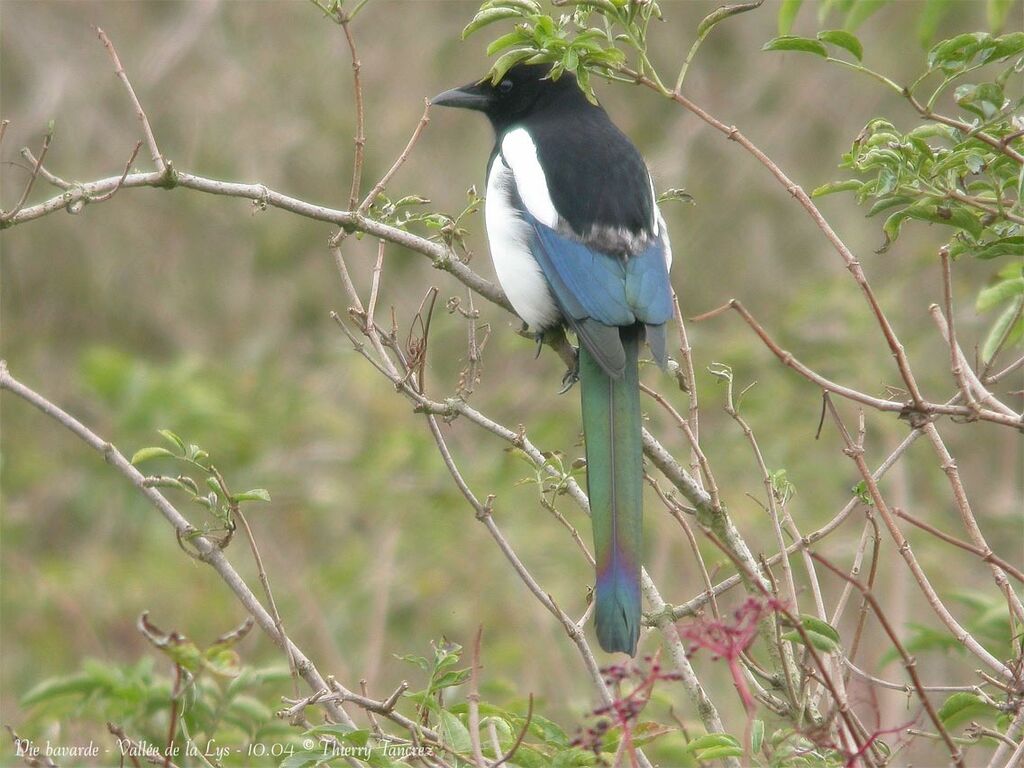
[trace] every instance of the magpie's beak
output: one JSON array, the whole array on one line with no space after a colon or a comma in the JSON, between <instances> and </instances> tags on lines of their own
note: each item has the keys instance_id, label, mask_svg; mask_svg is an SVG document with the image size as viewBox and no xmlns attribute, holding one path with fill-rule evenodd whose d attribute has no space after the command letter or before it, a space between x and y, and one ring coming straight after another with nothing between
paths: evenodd
<instances>
[{"instance_id":1,"label":"magpie's beak","mask_svg":"<svg viewBox=\"0 0 1024 768\"><path fill-rule=\"evenodd\" d=\"M472 83L463 86L445 91L432 98L430 102L432 106L444 106L484 111L492 104L492 95L483 83Z\"/></svg>"}]
</instances>

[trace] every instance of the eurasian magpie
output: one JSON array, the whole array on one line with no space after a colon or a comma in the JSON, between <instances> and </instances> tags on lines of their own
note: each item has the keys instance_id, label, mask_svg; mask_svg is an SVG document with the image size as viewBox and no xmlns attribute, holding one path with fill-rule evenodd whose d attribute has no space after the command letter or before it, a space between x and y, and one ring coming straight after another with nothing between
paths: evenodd
<instances>
[{"instance_id":1,"label":"eurasian magpie","mask_svg":"<svg viewBox=\"0 0 1024 768\"><path fill-rule=\"evenodd\" d=\"M578 361L589 492L596 559L596 631L602 649L635 655L641 620L640 574L642 541L642 429L638 372L639 345L645 337L658 364L666 366L666 325L674 312L669 273L672 255L664 220L658 208L652 180L640 152L609 118L605 110L587 99L570 72L553 80L549 65L516 65L497 84L486 79L444 92L431 100L433 105L467 108L483 112L492 123L497 139L488 164L485 221L496 277L519 316L538 334L561 324L574 331L580 342Z\"/></svg>"}]
</instances>

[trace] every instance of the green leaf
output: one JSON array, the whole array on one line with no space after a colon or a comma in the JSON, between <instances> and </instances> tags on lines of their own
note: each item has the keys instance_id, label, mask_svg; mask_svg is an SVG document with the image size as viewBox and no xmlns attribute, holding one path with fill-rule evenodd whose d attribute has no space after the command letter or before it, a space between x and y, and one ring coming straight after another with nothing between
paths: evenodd
<instances>
[{"instance_id":1,"label":"green leaf","mask_svg":"<svg viewBox=\"0 0 1024 768\"><path fill-rule=\"evenodd\" d=\"M521 17L523 14L521 10L508 7L497 7L479 11L463 30L461 35L462 39L466 39L470 35L484 27L493 23L507 19Z\"/></svg>"},{"instance_id":2,"label":"green leaf","mask_svg":"<svg viewBox=\"0 0 1024 768\"><path fill-rule=\"evenodd\" d=\"M455 752L468 752L471 748L471 738L468 730L458 717L443 709L439 711L440 721L440 731L446 744Z\"/></svg>"},{"instance_id":3,"label":"green leaf","mask_svg":"<svg viewBox=\"0 0 1024 768\"><path fill-rule=\"evenodd\" d=\"M556 723L535 713L530 721L530 731L548 745L563 749L569 748L570 741L564 730ZM525 723L525 718L517 717L515 724L517 728L521 728Z\"/></svg>"},{"instance_id":4,"label":"green leaf","mask_svg":"<svg viewBox=\"0 0 1024 768\"><path fill-rule=\"evenodd\" d=\"M1024 249L1024 236L1008 236L990 242L982 246L979 250L974 253L975 257L981 259L991 259L1002 256L1011 255L1019 255Z\"/></svg>"},{"instance_id":5,"label":"green leaf","mask_svg":"<svg viewBox=\"0 0 1024 768\"><path fill-rule=\"evenodd\" d=\"M904 221L911 218L960 228L976 238L981 236L983 229L982 223L976 215L964 207L953 208L928 201L923 201L889 216L883 226L886 242L875 252L884 253L893 241L898 238Z\"/></svg>"},{"instance_id":6,"label":"green leaf","mask_svg":"<svg viewBox=\"0 0 1024 768\"><path fill-rule=\"evenodd\" d=\"M991 57L998 46L998 42L986 33L976 32L961 34L937 44L929 51L928 60L929 68L940 67L948 74L953 74L965 68L980 51L987 51ZM1012 49L1012 45L1008 45L1007 50Z\"/></svg>"},{"instance_id":7,"label":"green leaf","mask_svg":"<svg viewBox=\"0 0 1024 768\"><path fill-rule=\"evenodd\" d=\"M34 686L22 696L19 703L22 707L27 707L67 695L80 694L84 696L96 689L98 681L94 676L82 673L60 677L49 678Z\"/></svg>"},{"instance_id":8,"label":"green leaf","mask_svg":"<svg viewBox=\"0 0 1024 768\"><path fill-rule=\"evenodd\" d=\"M758 8L763 3L761 2L749 2L737 4L721 6L714 11L703 18L697 28L696 35L698 39L703 39L711 30L716 25L727 18Z\"/></svg>"},{"instance_id":9,"label":"green leaf","mask_svg":"<svg viewBox=\"0 0 1024 768\"><path fill-rule=\"evenodd\" d=\"M819 650L826 653L831 653L837 651L839 646L829 638L812 631L805 629L805 634L810 645ZM799 632L793 630L782 635L782 639L801 645L805 644L803 638Z\"/></svg>"},{"instance_id":10,"label":"green leaf","mask_svg":"<svg viewBox=\"0 0 1024 768\"><path fill-rule=\"evenodd\" d=\"M852 191L859 191L865 183L855 179L850 180L837 181L827 183L818 187L812 191L811 197L819 197L839 192Z\"/></svg>"},{"instance_id":11,"label":"green leaf","mask_svg":"<svg viewBox=\"0 0 1024 768\"><path fill-rule=\"evenodd\" d=\"M765 731L765 724L763 720L755 719L752 724L751 731L751 749L754 754L760 753L762 747Z\"/></svg>"},{"instance_id":12,"label":"green leaf","mask_svg":"<svg viewBox=\"0 0 1024 768\"><path fill-rule=\"evenodd\" d=\"M203 654L195 644L187 639L182 641L165 645L159 648L178 665L196 675L205 665Z\"/></svg>"},{"instance_id":13,"label":"green leaf","mask_svg":"<svg viewBox=\"0 0 1024 768\"><path fill-rule=\"evenodd\" d=\"M949 728L956 728L972 720L988 714L997 714L998 710L975 694L967 692L956 692L947 698L940 708L937 714L943 725Z\"/></svg>"},{"instance_id":14,"label":"green leaf","mask_svg":"<svg viewBox=\"0 0 1024 768\"><path fill-rule=\"evenodd\" d=\"M539 14L543 8L534 0L488 0L481 5L481 10L503 7L520 9L529 14Z\"/></svg>"},{"instance_id":15,"label":"green leaf","mask_svg":"<svg viewBox=\"0 0 1024 768\"><path fill-rule=\"evenodd\" d=\"M978 312L984 312L1002 304L1013 297L1024 294L1024 277L1018 277L1003 281L982 290L977 297L976 308Z\"/></svg>"},{"instance_id":16,"label":"green leaf","mask_svg":"<svg viewBox=\"0 0 1024 768\"><path fill-rule=\"evenodd\" d=\"M203 653L203 662L205 667L216 674L226 677L237 677L240 672L241 661L237 652L221 644L216 644L206 649Z\"/></svg>"},{"instance_id":17,"label":"green leaf","mask_svg":"<svg viewBox=\"0 0 1024 768\"><path fill-rule=\"evenodd\" d=\"M257 501L270 502L271 498L269 493L266 489L260 488L255 488L232 496L232 501L236 502L251 501Z\"/></svg>"},{"instance_id":18,"label":"green leaf","mask_svg":"<svg viewBox=\"0 0 1024 768\"><path fill-rule=\"evenodd\" d=\"M675 729L669 728L659 723L651 721L638 722L633 728L632 737L634 745L641 746L650 743L659 738L675 731Z\"/></svg>"},{"instance_id":19,"label":"green leaf","mask_svg":"<svg viewBox=\"0 0 1024 768\"><path fill-rule=\"evenodd\" d=\"M743 756L744 750L740 747L721 746L702 751L697 754L697 759L702 762L714 760L729 757L738 757Z\"/></svg>"},{"instance_id":20,"label":"green leaf","mask_svg":"<svg viewBox=\"0 0 1024 768\"><path fill-rule=\"evenodd\" d=\"M529 48L518 48L509 51L498 58L492 66L489 75L492 83L498 83L510 69L517 64L534 55L534 51Z\"/></svg>"},{"instance_id":21,"label":"green leaf","mask_svg":"<svg viewBox=\"0 0 1024 768\"><path fill-rule=\"evenodd\" d=\"M318 765L324 759L324 754L321 749L320 751L302 751L296 752L288 756L285 760L281 762L279 768L307 768Z\"/></svg>"},{"instance_id":22,"label":"green leaf","mask_svg":"<svg viewBox=\"0 0 1024 768\"><path fill-rule=\"evenodd\" d=\"M861 26L867 19L889 2L889 0L858 0L851 7L844 21L844 29L851 31L855 30Z\"/></svg>"},{"instance_id":23,"label":"green leaf","mask_svg":"<svg viewBox=\"0 0 1024 768\"><path fill-rule=\"evenodd\" d=\"M1024 300L1019 300L1008 305L998 318L990 330L983 344L981 354L983 362L987 364L992 360L1001 344L1014 344L1024 335L1024 317L1019 316ZM1002 342L1005 336L1006 341Z\"/></svg>"},{"instance_id":24,"label":"green leaf","mask_svg":"<svg viewBox=\"0 0 1024 768\"><path fill-rule=\"evenodd\" d=\"M808 38L787 35L775 38L769 41L762 46L762 51L795 51L812 53L827 59L828 53L826 47L820 41Z\"/></svg>"},{"instance_id":25,"label":"green leaf","mask_svg":"<svg viewBox=\"0 0 1024 768\"><path fill-rule=\"evenodd\" d=\"M809 615L801 615L801 622L806 629L817 633L832 640L837 646L841 644L841 639L837 630L828 623L816 617Z\"/></svg>"},{"instance_id":26,"label":"green leaf","mask_svg":"<svg viewBox=\"0 0 1024 768\"><path fill-rule=\"evenodd\" d=\"M186 453L186 447L184 442L177 434L170 430L162 429L157 432L178 449L178 452L183 455Z\"/></svg>"},{"instance_id":27,"label":"green leaf","mask_svg":"<svg viewBox=\"0 0 1024 768\"><path fill-rule=\"evenodd\" d=\"M837 46L846 50L856 57L859 62L863 57L863 48L858 38L849 32L842 30L828 30L818 33L817 38L819 40Z\"/></svg>"},{"instance_id":28,"label":"green leaf","mask_svg":"<svg viewBox=\"0 0 1024 768\"><path fill-rule=\"evenodd\" d=\"M498 52L517 44L528 43L530 39L519 29L516 30L500 37L491 42L486 49L486 56L492 56Z\"/></svg>"},{"instance_id":29,"label":"green leaf","mask_svg":"<svg viewBox=\"0 0 1024 768\"><path fill-rule=\"evenodd\" d=\"M189 492L191 489L178 479L173 477L165 476L158 476L154 477L146 477L145 486L151 488L174 488L183 491Z\"/></svg>"},{"instance_id":30,"label":"green leaf","mask_svg":"<svg viewBox=\"0 0 1024 768\"><path fill-rule=\"evenodd\" d=\"M791 30L803 0L782 0L777 18L778 24L778 31L780 36L788 35Z\"/></svg>"},{"instance_id":31,"label":"green leaf","mask_svg":"<svg viewBox=\"0 0 1024 768\"><path fill-rule=\"evenodd\" d=\"M995 39L990 46L983 45L978 48L983 51L980 59L984 62L1005 60L1005 59L1024 51L1024 32L1016 32L1001 36Z\"/></svg>"},{"instance_id":32,"label":"green leaf","mask_svg":"<svg viewBox=\"0 0 1024 768\"><path fill-rule=\"evenodd\" d=\"M837 631L829 624L813 616L807 615L801 615L801 624L807 637L807 641L817 649L827 653L833 653L841 647L840 637ZM782 639L803 645L804 639L798 631L795 630L782 634Z\"/></svg>"},{"instance_id":33,"label":"green leaf","mask_svg":"<svg viewBox=\"0 0 1024 768\"><path fill-rule=\"evenodd\" d=\"M1008 13L1016 0L988 0L986 7L986 15L989 28L992 33L997 33L1001 31L1005 23Z\"/></svg>"},{"instance_id":34,"label":"green leaf","mask_svg":"<svg viewBox=\"0 0 1024 768\"><path fill-rule=\"evenodd\" d=\"M871 217L891 208L900 205L908 205L914 202L914 198L904 195L886 195L877 200L866 213L866 217Z\"/></svg>"},{"instance_id":35,"label":"green leaf","mask_svg":"<svg viewBox=\"0 0 1024 768\"><path fill-rule=\"evenodd\" d=\"M685 747L685 751L690 752L725 747L740 747L740 742L734 736L724 733L714 733L701 736L690 741Z\"/></svg>"},{"instance_id":36,"label":"green leaf","mask_svg":"<svg viewBox=\"0 0 1024 768\"><path fill-rule=\"evenodd\" d=\"M979 85L963 84L956 88L954 98L961 107L987 120L996 116L1003 107L1006 101L1003 90L997 83L983 83Z\"/></svg>"},{"instance_id":37,"label":"green leaf","mask_svg":"<svg viewBox=\"0 0 1024 768\"><path fill-rule=\"evenodd\" d=\"M174 458L176 456L171 451L163 447L157 446L151 446L140 449L132 455L131 462L132 465L138 465L153 458L164 457Z\"/></svg>"}]
</instances>

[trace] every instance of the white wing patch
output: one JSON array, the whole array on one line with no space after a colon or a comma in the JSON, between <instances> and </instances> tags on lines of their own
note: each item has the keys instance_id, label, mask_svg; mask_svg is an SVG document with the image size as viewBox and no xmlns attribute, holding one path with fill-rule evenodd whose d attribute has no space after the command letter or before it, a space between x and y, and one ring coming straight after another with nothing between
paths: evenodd
<instances>
[{"instance_id":1,"label":"white wing patch","mask_svg":"<svg viewBox=\"0 0 1024 768\"><path fill-rule=\"evenodd\" d=\"M519 179L498 154L494 159L488 179L485 207L485 222L492 259L498 280L518 315L535 331L544 330L557 324L561 317L544 276L530 249L532 230L512 204L512 191ZM533 152L533 161L544 178ZM519 195L523 198L522 188L518 187Z\"/></svg>"},{"instance_id":2,"label":"white wing patch","mask_svg":"<svg viewBox=\"0 0 1024 768\"><path fill-rule=\"evenodd\" d=\"M556 210L550 195L544 171L539 162L536 147L528 132L521 127L507 133L501 143L501 155L514 176L516 188L520 198L531 215L542 223L557 230L560 218Z\"/></svg>"}]
</instances>

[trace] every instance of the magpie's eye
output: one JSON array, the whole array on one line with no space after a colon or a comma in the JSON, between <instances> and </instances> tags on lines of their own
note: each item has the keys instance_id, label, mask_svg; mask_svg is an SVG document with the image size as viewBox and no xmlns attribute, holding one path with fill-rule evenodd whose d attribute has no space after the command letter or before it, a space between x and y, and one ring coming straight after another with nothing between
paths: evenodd
<instances>
[{"instance_id":1,"label":"magpie's eye","mask_svg":"<svg viewBox=\"0 0 1024 768\"><path fill-rule=\"evenodd\" d=\"M509 79L503 79L499 84L497 88L498 92L502 95L507 95L513 88L513 82Z\"/></svg>"}]
</instances>

